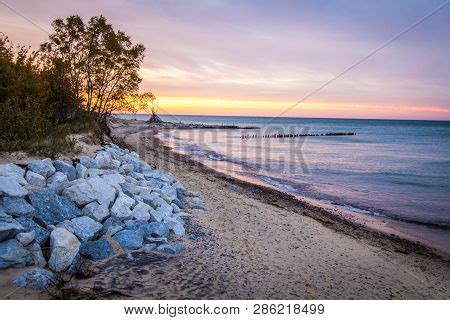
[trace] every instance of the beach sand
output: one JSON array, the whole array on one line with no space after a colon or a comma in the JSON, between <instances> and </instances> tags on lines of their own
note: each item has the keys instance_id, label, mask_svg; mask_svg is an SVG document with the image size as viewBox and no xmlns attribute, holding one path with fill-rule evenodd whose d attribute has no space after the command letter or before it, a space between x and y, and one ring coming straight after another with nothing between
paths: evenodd
<instances>
[{"instance_id":1,"label":"beach sand","mask_svg":"<svg viewBox=\"0 0 450 320\"><path fill-rule=\"evenodd\" d=\"M146 161L170 172L190 190L198 192L200 198L208 205L209 211L192 210L193 216L186 222L187 236L179 239L186 244L186 250L181 255L165 255L154 253L134 252L131 259L126 253L120 254L107 261L96 263L89 268L92 274L88 277L75 280L77 287L50 293L52 297L62 298L153 299L450 299L450 265L448 257L439 255L431 250L408 241L385 235L339 218L277 191L243 182L213 171L169 150L160 144L151 131L134 133L149 128L116 125L112 132L118 142L122 141L129 147L137 150ZM11 294L7 298L27 298L25 290L21 289ZM8 290L6 281L2 281L2 294Z\"/></svg>"}]
</instances>

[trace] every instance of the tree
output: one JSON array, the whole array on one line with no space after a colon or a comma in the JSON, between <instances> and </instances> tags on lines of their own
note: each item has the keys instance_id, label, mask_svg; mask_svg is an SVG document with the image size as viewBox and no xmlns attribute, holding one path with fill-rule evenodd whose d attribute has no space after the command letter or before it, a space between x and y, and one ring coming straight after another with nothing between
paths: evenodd
<instances>
[{"instance_id":1,"label":"tree","mask_svg":"<svg viewBox=\"0 0 450 320\"><path fill-rule=\"evenodd\" d=\"M103 16L93 16L86 25L81 18L75 15L62 20L58 19L53 22L54 33L50 35L49 40L40 47L46 64L54 65L58 64L66 73L66 78L69 83L73 94L85 110L96 114L103 120L120 106L124 105L123 101L126 97L136 93L141 79L138 72L144 57L145 47L141 44L133 44L129 36L121 31L115 31Z\"/></svg>"},{"instance_id":2,"label":"tree","mask_svg":"<svg viewBox=\"0 0 450 320\"><path fill-rule=\"evenodd\" d=\"M141 94L137 93L133 93L126 96L118 102L114 104L116 108L111 111L123 111L134 115L141 111L147 111L154 105L155 97L151 92L146 92Z\"/></svg>"}]
</instances>

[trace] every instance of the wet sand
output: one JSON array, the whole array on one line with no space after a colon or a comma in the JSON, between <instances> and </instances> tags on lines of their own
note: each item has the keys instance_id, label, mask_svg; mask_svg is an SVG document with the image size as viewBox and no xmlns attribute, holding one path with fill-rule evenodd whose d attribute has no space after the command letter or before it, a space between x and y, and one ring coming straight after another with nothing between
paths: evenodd
<instances>
[{"instance_id":1,"label":"wet sand","mask_svg":"<svg viewBox=\"0 0 450 320\"><path fill-rule=\"evenodd\" d=\"M53 298L160 299L450 299L450 263L448 257L406 240L395 237L390 237L338 217L277 191L243 182L213 171L169 150L155 139L152 132L135 133L140 128L129 126L116 126L111 133L130 147L138 151L146 161L170 172L190 190L198 192L201 199L207 204L209 211L192 210L193 215L186 224L187 236L180 239L186 244L186 251L179 255L148 254L143 252L134 252L132 260L124 253L89 267L89 277L72 280L77 286L73 289L55 290L49 293ZM19 289L7 298L27 298L25 290ZM2 281L2 294L6 288L6 282Z\"/></svg>"}]
</instances>

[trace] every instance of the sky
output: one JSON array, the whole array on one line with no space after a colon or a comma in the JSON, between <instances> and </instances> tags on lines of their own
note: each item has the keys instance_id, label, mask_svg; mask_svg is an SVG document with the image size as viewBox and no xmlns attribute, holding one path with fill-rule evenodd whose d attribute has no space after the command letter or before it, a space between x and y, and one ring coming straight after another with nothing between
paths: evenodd
<instances>
[{"instance_id":1,"label":"sky","mask_svg":"<svg viewBox=\"0 0 450 320\"><path fill-rule=\"evenodd\" d=\"M416 22L448 0L338 0L292 1L202 0L192 1L158 0L57 1L49 0L31 1L13 0L0 0L0 31L7 34L13 42L37 48L49 35L40 28L51 32L51 21L57 18L77 14L86 20L91 16L103 14L116 28L128 33L134 41L144 44L147 50L141 70L142 82L139 90L153 92L156 96L161 113L184 114L275 116L353 118L450 120L450 4L398 39L297 106L287 111L292 105ZM4 6L2 2L13 8L16 12ZM33 21L37 27L25 19Z\"/></svg>"}]
</instances>

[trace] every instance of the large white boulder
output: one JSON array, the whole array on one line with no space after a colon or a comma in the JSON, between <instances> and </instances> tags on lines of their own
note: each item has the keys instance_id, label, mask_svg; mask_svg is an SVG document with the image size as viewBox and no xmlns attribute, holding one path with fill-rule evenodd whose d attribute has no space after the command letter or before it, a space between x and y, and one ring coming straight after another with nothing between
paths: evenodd
<instances>
[{"instance_id":1,"label":"large white boulder","mask_svg":"<svg viewBox=\"0 0 450 320\"><path fill-rule=\"evenodd\" d=\"M124 220L129 219L133 217L131 210L131 207L135 204L135 200L132 198L123 193L120 193L111 209L111 215L119 220Z\"/></svg>"},{"instance_id":2,"label":"large white boulder","mask_svg":"<svg viewBox=\"0 0 450 320\"><path fill-rule=\"evenodd\" d=\"M80 242L75 235L65 229L61 228L55 228L52 232L50 236L50 258L48 264L51 269L56 272L61 272L66 270L72 263L77 255L79 251L80 246Z\"/></svg>"}]
</instances>

